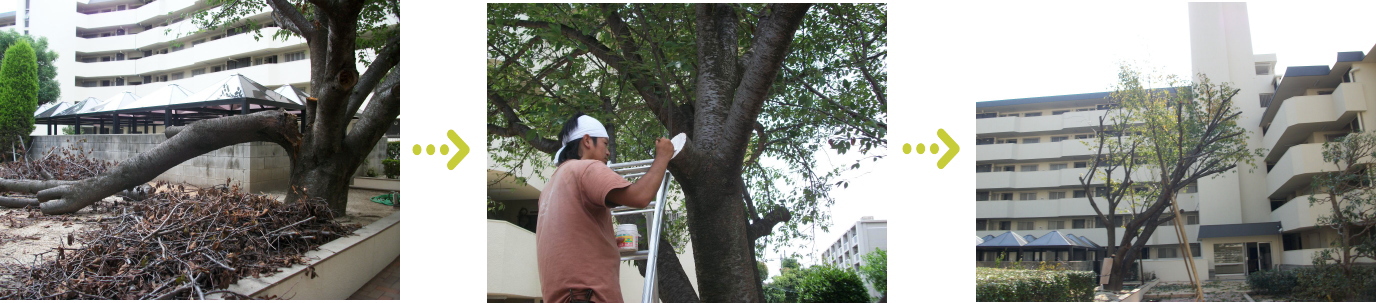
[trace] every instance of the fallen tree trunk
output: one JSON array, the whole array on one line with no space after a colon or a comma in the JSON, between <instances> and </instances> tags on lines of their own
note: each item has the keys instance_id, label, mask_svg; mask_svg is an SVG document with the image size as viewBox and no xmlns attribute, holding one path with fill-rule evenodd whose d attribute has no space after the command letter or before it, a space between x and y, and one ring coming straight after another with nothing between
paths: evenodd
<instances>
[{"instance_id":1,"label":"fallen tree trunk","mask_svg":"<svg viewBox=\"0 0 1376 303\"><path fill-rule=\"evenodd\" d=\"M123 162L102 175L39 191L36 197L44 214L63 214L75 212L104 198L149 182L162 173L185 161L220 148L241 143L263 141L276 143L284 148L293 162L297 159L301 135L296 124L296 116L280 110L198 121L182 127L170 127L166 132L168 139L153 149Z\"/></svg>"}]
</instances>

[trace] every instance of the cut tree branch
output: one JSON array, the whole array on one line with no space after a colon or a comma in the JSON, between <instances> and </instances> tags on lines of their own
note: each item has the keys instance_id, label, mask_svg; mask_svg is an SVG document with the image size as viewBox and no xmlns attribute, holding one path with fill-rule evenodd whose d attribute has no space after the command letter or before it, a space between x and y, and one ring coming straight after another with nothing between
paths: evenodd
<instances>
[{"instance_id":1,"label":"cut tree branch","mask_svg":"<svg viewBox=\"0 0 1376 303\"><path fill-rule=\"evenodd\" d=\"M100 200L126 189L147 183L165 171L187 160L218 149L240 143L262 141L273 142L283 147L293 161L298 157L301 134L298 130L295 116L280 110L198 121L168 132L169 139L150 150L121 163L101 176L81 180L76 183L39 191L36 198L43 203L39 206L45 214L63 214L75 212Z\"/></svg>"}]
</instances>

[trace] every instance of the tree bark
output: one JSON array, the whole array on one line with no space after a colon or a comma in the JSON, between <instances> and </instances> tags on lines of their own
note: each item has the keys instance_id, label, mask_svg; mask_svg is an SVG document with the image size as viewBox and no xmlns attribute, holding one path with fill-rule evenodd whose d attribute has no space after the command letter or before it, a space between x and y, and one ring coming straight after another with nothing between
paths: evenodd
<instances>
[{"instance_id":1,"label":"tree bark","mask_svg":"<svg viewBox=\"0 0 1376 303\"><path fill-rule=\"evenodd\" d=\"M298 130L295 116L280 110L198 121L183 127L175 127L167 132L169 139L151 150L121 163L103 175L78 181L72 184L42 190L37 193L37 200L42 202L40 206L44 214L63 214L75 212L100 200L124 190L149 182L163 172L187 160L223 147L246 142L263 141L276 143L286 149L290 158L296 158L301 135Z\"/></svg>"}]
</instances>

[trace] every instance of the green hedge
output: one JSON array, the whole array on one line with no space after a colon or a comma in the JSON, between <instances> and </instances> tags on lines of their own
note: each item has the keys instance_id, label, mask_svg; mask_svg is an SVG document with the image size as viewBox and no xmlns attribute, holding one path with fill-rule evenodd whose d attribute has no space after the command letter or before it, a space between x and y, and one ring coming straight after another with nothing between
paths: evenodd
<instances>
[{"instance_id":1,"label":"green hedge","mask_svg":"<svg viewBox=\"0 0 1376 303\"><path fill-rule=\"evenodd\" d=\"M384 168L384 173L388 179L389 178L395 179L399 177L400 170L399 161L398 159L386 159L382 161Z\"/></svg>"},{"instance_id":2,"label":"green hedge","mask_svg":"<svg viewBox=\"0 0 1376 303\"><path fill-rule=\"evenodd\" d=\"M1296 271L1272 269L1272 270L1258 271L1247 276L1247 282L1251 289L1258 294L1275 295L1290 295L1298 284L1298 276Z\"/></svg>"},{"instance_id":3,"label":"green hedge","mask_svg":"<svg viewBox=\"0 0 1376 303\"><path fill-rule=\"evenodd\" d=\"M400 141L394 141L392 142L388 142L386 148L386 159L400 159Z\"/></svg>"},{"instance_id":4,"label":"green hedge","mask_svg":"<svg viewBox=\"0 0 1376 303\"><path fill-rule=\"evenodd\" d=\"M1088 271L1054 271L984 268L976 268L977 274L976 301L985 302L1053 301L1092 301L1096 285L1096 273Z\"/></svg>"},{"instance_id":5,"label":"green hedge","mask_svg":"<svg viewBox=\"0 0 1376 303\"><path fill-rule=\"evenodd\" d=\"M1298 282L1293 295L1295 299L1303 301L1376 301L1376 268L1369 266L1354 266L1351 274L1344 274L1343 269L1337 266L1319 266L1294 270Z\"/></svg>"}]
</instances>

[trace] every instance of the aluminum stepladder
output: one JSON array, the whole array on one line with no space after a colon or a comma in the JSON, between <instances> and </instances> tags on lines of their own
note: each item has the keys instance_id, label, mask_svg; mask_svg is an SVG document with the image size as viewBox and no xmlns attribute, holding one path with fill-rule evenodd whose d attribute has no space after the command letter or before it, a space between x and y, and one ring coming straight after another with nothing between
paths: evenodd
<instances>
[{"instance_id":1,"label":"aluminum stepladder","mask_svg":"<svg viewBox=\"0 0 1376 303\"><path fill-rule=\"evenodd\" d=\"M650 239L648 250L621 253L621 261L636 260L647 260L642 298L642 303L650 303L657 300L656 285L657 262L662 230L663 209L665 205L665 199L672 176L666 170L664 178L657 191L655 200L642 210L619 205L611 210L613 216L637 214L642 214L646 216ZM638 161L617 163L608 166L624 178L638 178L646 174L654 160L652 159Z\"/></svg>"}]
</instances>

